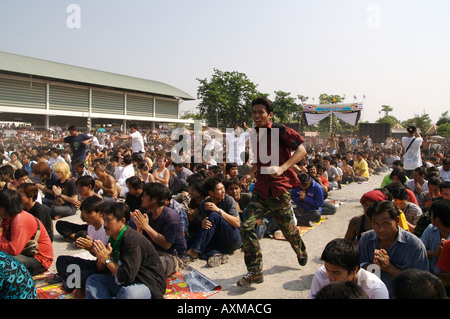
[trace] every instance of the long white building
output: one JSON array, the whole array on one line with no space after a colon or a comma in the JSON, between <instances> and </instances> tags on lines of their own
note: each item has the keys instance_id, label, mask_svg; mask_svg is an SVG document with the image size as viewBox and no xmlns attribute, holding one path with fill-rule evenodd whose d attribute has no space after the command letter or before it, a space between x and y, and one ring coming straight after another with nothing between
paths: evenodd
<instances>
[{"instance_id":1,"label":"long white building","mask_svg":"<svg viewBox=\"0 0 450 319\"><path fill-rule=\"evenodd\" d=\"M164 83L75 66L3 52L0 51L0 121L30 122L35 127L47 128L54 125L77 125L80 129L84 127L90 128L96 124L117 124L126 126L127 121L137 122L142 126L146 126L155 129L155 123L183 123L192 124L193 121L179 119L179 105L182 101L195 100L192 96L174 87Z\"/></svg>"}]
</instances>

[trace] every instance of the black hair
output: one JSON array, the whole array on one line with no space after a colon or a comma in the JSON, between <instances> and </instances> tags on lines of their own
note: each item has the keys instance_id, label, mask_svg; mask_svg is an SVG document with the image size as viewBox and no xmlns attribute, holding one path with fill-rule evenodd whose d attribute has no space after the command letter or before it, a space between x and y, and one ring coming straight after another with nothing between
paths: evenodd
<instances>
[{"instance_id":1,"label":"black hair","mask_svg":"<svg viewBox=\"0 0 450 319\"><path fill-rule=\"evenodd\" d=\"M404 171L403 170L398 168L394 168L390 174L391 181L393 176L397 176L400 180L402 184L405 184L406 180L406 176Z\"/></svg>"},{"instance_id":2,"label":"black hair","mask_svg":"<svg viewBox=\"0 0 450 319\"><path fill-rule=\"evenodd\" d=\"M123 218L125 218L125 224L129 224L128 223L130 219L130 210L129 206L125 203L121 202L108 201L104 201L98 205L97 210L104 213L106 215L112 215L119 221Z\"/></svg>"},{"instance_id":3,"label":"black hair","mask_svg":"<svg viewBox=\"0 0 450 319\"><path fill-rule=\"evenodd\" d=\"M432 203L429 210L430 211L430 215L433 214L434 218L439 217L440 220L445 227L450 228L450 200L446 199L440 199L432 202Z\"/></svg>"},{"instance_id":4,"label":"black hair","mask_svg":"<svg viewBox=\"0 0 450 319\"><path fill-rule=\"evenodd\" d=\"M11 217L21 212L23 208L22 204L22 200L20 194L15 190L9 189L5 189L0 191L0 207L4 208L7 216Z\"/></svg>"},{"instance_id":5,"label":"black hair","mask_svg":"<svg viewBox=\"0 0 450 319\"><path fill-rule=\"evenodd\" d=\"M239 185L237 186L241 187L241 182L239 178L235 177L234 178L228 179L223 182L224 185L226 190L231 186L234 185Z\"/></svg>"},{"instance_id":6,"label":"black hair","mask_svg":"<svg viewBox=\"0 0 450 319\"><path fill-rule=\"evenodd\" d=\"M127 155L123 156L123 163L126 165L128 165L132 163L132 157L130 155Z\"/></svg>"},{"instance_id":7,"label":"black hair","mask_svg":"<svg viewBox=\"0 0 450 319\"><path fill-rule=\"evenodd\" d=\"M149 167L147 163L145 162L140 162L137 167L139 171L140 170L144 170L149 171Z\"/></svg>"},{"instance_id":8,"label":"black hair","mask_svg":"<svg viewBox=\"0 0 450 319\"><path fill-rule=\"evenodd\" d=\"M302 186L306 186L311 180L311 178L309 174L305 173L300 173L298 176L300 182Z\"/></svg>"},{"instance_id":9,"label":"black hair","mask_svg":"<svg viewBox=\"0 0 450 319\"><path fill-rule=\"evenodd\" d=\"M208 193L205 188L205 180L201 179L195 179L197 180L193 180L190 184L189 182L189 186L194 188L198 192L203 195L206 196L208 196Z\"/></svg>"},{"instance_id":10,"label":"black hair","mask_svg":"<svg viewBox=\"0 0 450 319\"><path fill-rule=\"evenodd\" d=\"M141 179L137 176L132 176L126 179L126 185L130 188L132 188L138 190L143 188L143 183Z\"/></svg>"},{"instance_id":11,"label":"black hair","mask_svg":"<svg viewBox=\"0 0 450 319\"><path fill-rule=\"evenodd\" d=\"M256 105L264 105L268 114L269 114L274 111L274 107L272 102L268 99L265 97L258 97L252 100L252 108Z\"/></svg>"},{"instance_id":12,"label":"black hair","mask_svg":"<svg viewBox=\"0 0 450 319\"><path fill-rule=\"evenodd\" d=\"M385 186L385 187L389 192L392 195L393 199L407 200L409 196L409 194L405 186L402 184L398 182L394 182L390 184Z\"/></svg>"},{"instance_id":13,"label":"black hair","mask_svg":"<svg viewBox=\"0 0 450 319\"><path fill-rule=\"evenodd\" d=\"M95 185L95 181L93 177L88 175L84 175L84 176L79 177L76 182L76 185L80 187L91 186L91 189L94 189Z\"/></svg>"},{"instance_id":14,"label":"black hair","mask_svg":"<svg viewBox=\"0 0 450 319\"><path fill-rule=\"evenodd\" d=\"M85 162L81 159L79 158L72 161L72 167L77 167L81 168L83 167L84 169L85 165Z\"/></svg>"},{"instance_id":15,"label":"black hair","mask_svg":"<svg viewBox=\"0 0 450 319\"><path fill-rule=\"evenodd\" d=\"M404 270L394 277L392 283L392 295L394 299L446 299L446 291L442 282L438 277L427 271L412 268Z\"/></svg>"},{"instance_id":16,"label":"black hair","mask_svg":"<svg viewBox=\"0 0 450 319\"><path fill-rule=\"evenodd\" d=\"M357 271L360 267L360 258L358 250L353 243L349 240L341 238L336 238L329 242L325 247L324 251L323 251L320 259L331 264L339 266L347 270L349 274L356 269Z\"/></svg>"},{"instance_id":17,"label":"black hair","mask_svg":"<svg viewBox=\"0 0 450 319\"><path fill-rule=\"evenodd\" d=\"M236 167L236 168L238 167L237 163L226 163L226 173L229 173L229 170L232 168Z\"/></svg>"},{"instance_id":18,"label":"black hair","mask_svg":"<svg viewBox=\"0 0 450 319\"><path fill-rule=\"evenodd\" d=\"M85 199L81 202L80 209L82 212L83 210L86 211L88 213L99 211L99 208L103 201L100 197L96 196L92 196Z\"/></svg>"},{"instance_id":19,"label":"black hair","mask_svg":"<svg viewBox=\"0 0 450 319\"><path fill-rule=\"evenodd\" d=\"M213 192L214 192L216 187L219 183L223 183L223 181L221 178L215 177L210 177L212 178L208 178L205 182L205 188L206 192L212 191Z\"/></svg>"},{"instance_id":20,"label":"black hair","mask_svg":"<svg viewBox=\"0 0 450 319\"><path fill-rule=\"evenodd\" d=\"M150 199L154 199L155 198L159 207L164 206L166 198L167 191L167 187L164 185L160 183L154 182L150 183L145 183L142 188L144 193L150 197Z\"/></svg>"},{"instance_id":21,"label":"black hair","mask_svg":"<svg viewBox=\"0 0 450 319\"><path fill-rule=\"evenodd\" d=\"M424 176L426 173L425 169L422 167L418 167L413 170L418 173L419 173L419 174Z\"/></svg>"},{"instance_id":22,"label":"black hair","mask_svg":"<svg viewBox=\"0 0 450 319\"><path fill-rule=\"evenodd\" d=\"M384 212L388 212L392 220L397 220L400 214L400 212L393 202L389 200L384 200L386 201L379 201L375 202L367 209L365 213L370 220L375 216L380 214Z\"/></svg>"},{"instance_id":23,"label":"black hair","mask_svg":"<svg viewBox=\"0 0 450 319\"><path fill-rule=\"evenodd\" d=\"M369 299L368 295L361 286L356 283L352 281L335 281L321 288L316 295L315 299Z\"/></svg>"},{"instance_id":24,"label":"black hair","mask_svg":"<svg viewBox=\"0 0 450 319\"><path fill-rule=\"evenodd\" d=\"M444 181L439 184L440 191L442 194L443 189L447 189L450 188L450 181Z\"/></svg>"},{"instance_id":25,"label":"black hair","mask_svg":"<svg viewBox=\"0 0 450 319\"><path fill-rule=\"evenodd\" d=\"M137 130L139 130L139 125L136 123L134 122L129 124L129 128L133 128L132 127L136 129Z\"/></svg>"},{"instance_id":26,"label":"black hair","mask_svg":"<svg viewBox=\"0 0 450 319\"><path fill-rule=\"evenodd\" d=\"M14 173L14 177L16 180L29 175L27 170L26 172L25 168L24 170L22 167L21 169L17 169Z\"/></svg>"},{"instance_id":27,"label":"black hair","mask_svg":"<svg viewBox=\"0 0 450 319\"><path fill-rule=\"evenodd\" d=\"M222 173L222 171L220 167L216 165L209 167L209 169L208 170L213 172L215 175L218 174Z\"/></svg>"}]
</instances>

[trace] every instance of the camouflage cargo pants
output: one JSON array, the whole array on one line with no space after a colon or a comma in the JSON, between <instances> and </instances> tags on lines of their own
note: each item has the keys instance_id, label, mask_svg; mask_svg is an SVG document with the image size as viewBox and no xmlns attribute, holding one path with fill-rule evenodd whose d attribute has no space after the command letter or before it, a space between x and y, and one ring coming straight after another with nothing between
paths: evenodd
<instances>
[{"instance_id":1,"label":"camouflage cargo pants","mask_svg":"<svg viewBox=\"0 0 450 319\"><path fill-rule=\"evenodd\" d=\"M284 193L278 197L270 197L266 199L261 198L256 192L252 192L252 197L241 218L241 225L240 229L242 237L245 263L248 271L262 272L262 254L257 236L255 232L255 226L256 220L261 219L267 214L271 214L279 226L284 236L290 244L298 257L306 248L300 234L299 230L294 222L293 215L291 209L291 197L289 192Z\"/></svg>"}]
</instances>

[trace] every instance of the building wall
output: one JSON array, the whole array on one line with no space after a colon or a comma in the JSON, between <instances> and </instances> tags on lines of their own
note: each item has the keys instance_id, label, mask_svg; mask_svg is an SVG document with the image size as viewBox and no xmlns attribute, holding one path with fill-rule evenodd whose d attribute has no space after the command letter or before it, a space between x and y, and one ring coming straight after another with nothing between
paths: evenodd
<instances>
[{"instance_id":1,"label":"building wall","mask_svg":"<svg viewBox=\"0 0 450 319\"><path fill-rule=\"evenodd\" d=\"M56 116L93 119L97 122L102 119L125 121L174 122L187 122L178 119L178 112L179 104L177 99L154 96L148 94L114 89L94 87L87 85L60 82L56 79L52 80L39 79L29 76L0 73L0 113L8 114L36 115L37 119L43 116ZM45 120L47 126L51 121Z\"/></svg>"}]
</instances>

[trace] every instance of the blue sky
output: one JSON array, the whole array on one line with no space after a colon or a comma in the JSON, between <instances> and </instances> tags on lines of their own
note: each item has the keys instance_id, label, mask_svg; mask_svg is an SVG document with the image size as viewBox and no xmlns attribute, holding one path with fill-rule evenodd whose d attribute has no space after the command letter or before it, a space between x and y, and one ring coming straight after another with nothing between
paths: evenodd
<instances>
[{"instance_id":1,"label":"blue sky","mask_svg":"<svg viewBox=\"0 0 450 319\"><path fill-rule=\"evenodd\" d=\"M214 69L244 72L260 91L274 96L274 91L283 90L295 97L300 94L317 99L321 93L346 95L346 102L352 102L354 94L365 104L361 119L373 122L379 118L382 104L387 104L394 108L392 114L402 121L426 111L435 122L450 106L450 0L411 1L397 0L384 1L370 0L325 0L311 1L289 0L270 1L264 0L219 1L211 0L135 0L131 1L79 0L1 0L0 5L0 50L23 55L164 82L183 90L196 98L198 83L197 78L210 78ZM66 10L71 3L79 6L80 28L69 28L66 20L73 14ZM182 103L182 110L195 109L198 101Z\"/></svg>"}]
</instances>

